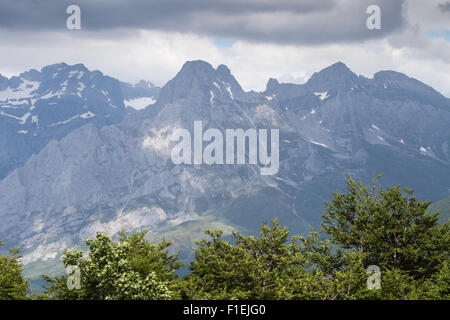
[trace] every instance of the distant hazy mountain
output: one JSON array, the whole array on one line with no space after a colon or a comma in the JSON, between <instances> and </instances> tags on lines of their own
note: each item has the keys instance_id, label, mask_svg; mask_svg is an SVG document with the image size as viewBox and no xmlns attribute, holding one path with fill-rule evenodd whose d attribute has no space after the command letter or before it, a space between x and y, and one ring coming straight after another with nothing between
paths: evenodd
<instances>
[{"instance_id":1,"label":"distant hazy mountain","mask_svg":"<svg viewBox=\"0 0 450 320\"><path fill-rule=\"evenodd\" d=\"M55 65L21 77L22 85L8 79L8 87L0 92L2 98L15 84L30 96L19 108L25 108L22 113L11 113L11 109L1 107L9 116L0 116L3 144L9 147L7 137L14 137L16 148L1 154L3 165L17 157L22 160L2 169L10 174L0 181L0 237L7 244L24 247L24 260L35 272L59 257L64 248L79 245L85 237L94 235L97 230L115 235L122 227L128 230L151 230L147 237L155 241L163 237L174 240L188 258L192 239L198 238L204 228L222 228L227 232L233 228L245 232L254 232L262 222L277 217L294 232L305 232L309 225L317 225L323 208L323 203L331 198L331 193L343 187L346 173L367 181L384 172L383 184L400 184L415 189L418 197L439 200L450 194L450 100L423 83L393 71L379 71L371 79L356 75L342 63L337 63L315 74L303 85L277 83L276 79L270 79L264 92L245 92L225 65L215 68L203 61L192 61L185 64L176 76L160 89L144 82L135 85L123 84L96 71L90 72L79 66ZM174 127L192 129L194 120L202 120L204 128L276 128L280 129L280 170L276 176L261 176L256 165L174 165L170 158L171 147L170 136ZM18 139L35 133L43 138L34 156L19 144L28 145L28 140ZM127 113L123 102L147 97L148 108ZM59 105L64 112L50 106L50 102L71 101ZM54 138L56 127L69 127ZM67 71L59 78L59 67ZM38 116L40 127L31 120ZM19 120L30 111L26 121ZM29 153L22 158L22 149ZM17 133L24 129L28 134Z\"/></svg>"}]
</instances>

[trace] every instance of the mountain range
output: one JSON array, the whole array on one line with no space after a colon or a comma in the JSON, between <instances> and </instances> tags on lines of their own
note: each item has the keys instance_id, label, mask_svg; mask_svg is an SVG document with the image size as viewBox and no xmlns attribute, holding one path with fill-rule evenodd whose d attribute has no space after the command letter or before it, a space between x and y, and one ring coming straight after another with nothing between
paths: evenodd
<instances>
[{"instance_id":1,"label":"mountain range","mask_svg":"<svg viewBox=\"0 0 450 320\"><path fill-rule=\"evenodd\" d=\"M379 71L369 78L353 73L345 64L338 62L316 73L304 84L279 83L276 79L270 79L264 92L244 91L225 64L215 68L205 61L190 61L185 63L176 76L160 89L145 80L132 85L90 70L81 64L70 66L64 63L47 66L40 71L32 70L10 78L0 77L0 237L8 247L19 246L23 248L23 261L31 277L44 273L60 272L62 267L59 260L64 249L82 245L84 239L98 231L115 236L123 227L128 231L147 230L149 240L171 239L182 252L182 258L190 259L192 240L201 238L203 228L222 228L228 235L232 229L254 234L262 222L267 222L276 217L294 233L305 233L310 225L318 227L324 203L330 199L334 191L344 189L346 173L367 182L383 172L382 184L407 186L415 190L418 197L435 201L450 196L450 100L426 84L395 71ZM280 170L275 176L261 176L257 165L174 165L170 157L172 143L169 136L176 127L192 130L195 120L201 120L205 128L271 128L280 130Z\"/></svg>"}]
</instances>

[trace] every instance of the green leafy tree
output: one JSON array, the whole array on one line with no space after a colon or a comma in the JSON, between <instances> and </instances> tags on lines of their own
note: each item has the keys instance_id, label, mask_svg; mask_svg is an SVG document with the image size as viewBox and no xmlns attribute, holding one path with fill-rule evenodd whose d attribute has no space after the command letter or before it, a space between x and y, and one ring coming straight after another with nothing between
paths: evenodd
<instances>
[{"instance_id":1,"label":"green leafy tree","mask_svg":"<svg viewBox=\"0 0 450 320\"><path fill-rule=\"evenodd\" d=\"M365 254L349 250L340 249L335 245L333 245L329 239L323 239L322 235L323 231L314 233L313 229L307 237L300 237L302 254L309 260L309 271L317 273L321 273L326 280L321 287L323 299L332 300L375 299L379 296L378 292L367 289L367 283L368 276L364 260Z\"/></svg>"},{"instance_id":2,"label":"green leafy tree","mask_svg":"<svg viewBox=\"0 0 450 320\"><path fill-rule=\"evenodd\" d=\"M311 232L309 236L300 238L304 254L311 262L314 270L320 270L332 283L332 287L327 287L328 293L327 298L336 299L446 299L450 288L448 272L449 256L449 224L438 225L438 213L428 215L426 211L430 203L426 201L422 202L412 197L413 191L404 187L403 193L399 186L384 189L376 186L377 180L373 181L370 189L361 182L356 182L349 176L347 180L347 194L335 193L331 202L325 204L326 212L321 232ZM381 271L381 288L377 290L368 290L366 283L366 268L371 265L377 265Z\"/></svg>"},{"instance_id":3,"label":"green leafy tree","mask_svg":"<svg viewBox=\"0 0 450 320\"><path fill-rule=\"evenodd\" d=\"M22 300L29 299L28 294L30 293L29 282L24 279L22 273L22 265L18 260L22 257L19 255L20 249L9 249L9 253L6 257L5 255L0 255L0 300ZM0 248L3 244L0 241Z\"/></svg>"},{"instance_id":4,"label":"green leafy tree","mask_svg":"<svg viewBox=\"0 0 450 320\"><path fill-rule=\"evenodd\" d=\"M184 266L183 262L178 260L179 253L172 255L167 251L172 244L172 242L164 240L157 244L150 243L144 239L146 233L137 233L127 236L123 230L118 241L129 243L130 248L129 257L132 269L139 273L141 276L145 276L153 271L157 275L158 279L171 283L179 279L179 278L175 271Z\"/></svg>"},{"instance_id":5,"label":"green leafy tree","mask_svg":"<svg viewBox=\"0 0 450 320\"><path fill-rule=\"evenodd\" d=\"M274 219L271 226L263 224L260 230L259 238L244 235L233 232L234 244L222 239L223 232L219 230L215 231L206 230L209 239L197 242L198 247L195 251L195 259L191 264L190 268L192 272L186 279L185 298L202 299L295 299L322 298L319 288L325 280L321 274L307 272L304 267L307 261L300 251L298 237L293 237L289 242L289 233L286 227L279 227L279 221Z\"/></svg>"},{"instance_id":6,"label":"green leafy tree","mask_svg":"<svg viewBox=\"0 0 450 320\"><path fill-rule=\"evenodd\" d=\"M324 216L323 229L330 237L331 243L343 248L354 250L364 254L364 265L377 265L386 269L398 269L403 271L417 279L429 278L443 267L443 263L449 259L450 238L448 222L442 225L438 224L438 213L428 215L427 211L430 201L421 201L412 196L413 191L407 188L403 188L403 193L400 186L388 187L386 190L376 185L374 180L370 189L361 182L356 182L349 176L347 180L347 194L335 193L331 202L325 204L326 212Z\"/></svg>"},{"instance_id":7,"label":"green leafy tree","mask_svg":"<svg viewBox=\"0 0 450 320\"><path fill-rule=\"evenodd\" d=\"M66 250L63 262L66 267L77 266L80 272L80 288L70 290L66 284L71 275L54 278L44 277L50 284L45 287L49 296L59 299L106 300L152 299L170 299L174 296L171 288L178 279L174 271L183 265L181 262L177 261L177 255L169 255L166 250L170 243L165 241L157 245L150 244L144 238L144 234L140 233L128 236L123 231L118 242L114 242L106 235L97 232L96 239L87 239L86 243L89 249L88 255L84 258L82 250Z\"/></svg>"}]
</instances>

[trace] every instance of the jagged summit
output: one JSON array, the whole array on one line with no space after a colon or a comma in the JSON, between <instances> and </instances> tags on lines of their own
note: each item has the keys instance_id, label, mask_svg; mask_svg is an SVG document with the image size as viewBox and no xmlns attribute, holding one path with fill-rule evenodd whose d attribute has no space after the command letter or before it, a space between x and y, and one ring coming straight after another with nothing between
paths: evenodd
<instances>
[{"instance_id":1,"label":"jagged summit","mask_svg":"<svg viewBox=\"0 0 450 320\"><path fill-rule=\"evenodd\" d=\"M46 66L41 69L41 73L45 74L58 72L73 71L89 71L87 67L84 64L80 63L72 65L70 65L64 62L60 62L62 63L58 63Z\"/></svg>"},{"instance_id":2,"label":"jagged summit","mask_svg":"<svg viewBox=\"0 0 450 320\"><path fill-rule=\"evenodd\" d=\"M134 86L138 88L147 89L154 88L155 86L152 82L145 80L141 80L134 85Z\"/></svg>"},{"instance_id":3,"label":"jagged summit","mask_svg":"<svg viewBox=\"0 0 450 320\"><path fill-rule=\"evenodd\" d=\"M207 97L207 101L212 101L211 95L213 94L215 98L219 99L219 97L231 99L241 96L244 92L240 85L231 73L230 69L224 65L219 65L216 70L209 62L201 60L195 60L186 62L176 76L165 85L161 90L160 101L163 103L167 103L172 100L195 95L198 96L200 92Z\"/></svg>"},{"instance_id":4,"label":"jagged summit","mask_svg":"<svg viewBox=\"0 0 450 320\"><path fill-rule=\"evenodd\" d=\"M267 83L266 88L266 92L271 92L277 88L279 84L278 80L274 78L270 78Z\"/></svg>"},{"instance_id":5,"label":"jagged summit","mask_svg":"<svg viewBox=\"0 0 450 320\"><path fill-rule=\"evenodd\" d=\"M358 80L358 76L351 71L343 62L337 62L313 74L306 84L279 83L277 79L273 78L270 78L266 85L265 94L272 94L281 90L286 94L294 96L299 95L301 96L307 93L329 93L336 92L340 89L350 89Z\"/></svg>"},{"instance_id":6,"label":"jagged summit","mask_svg":"<svg viewBox=\"0 0 450 320\"><path fill-rule=\"evenodd\" d=\"M211 74L215 72L215 70L211 64L205 61L201 60L195 60L193 61L188 61L184 63L184 64L178 73L175 78L182 76L194 76L206 75Z\"/></svg>"},{"instance_id":7,"label":"jagged summit","mask_svg":"<svg viewBox=\"0 0 450 320\"><path fill-rule=\"evenodd\" d=\"M193 61L188 61L184 63L180 70L177 74L175 78L178 76L188 75L192 76L193 75L212 75L222 77L226 77L232 74L230 70L225 64L220 64L216 69L208 62L201 60L191 60Z\"/></svg>"},{"instance_id":8,"label":"jagged summit","mask_svg":"<svg viewBox=\"0 0 450 320\"><path fill-rule=\"evenodd\" d=\"M431 87L416 79L409 77L403 73L390 70L383 70L374 74L373 80L380 90L392 89L403 92L404 99L405 98L411 99L413 96L422 100L441 109L448 110L450 106L448 99Z\"/></svg>"},{"instance_id":9,"label":"jagged summit","mask_svg":"<svg viewBox=\"0 0 450 320\"><path fill-rule=\"evenodd\" d=\"M70 66L68 64L64 62L59 62L61 63L57 63L49 65L46 66L41 69L41 72L46 72L61 69L65 69Z\"/></svg>"},{"instance_id":10,"label":"jagged summit","mask_svg":"<svg viewBox=\"0 0 450 320\"><path fill-rule=\"evenodd\" d=\"M403 73L391 70L381 70L383 71L379 71L374 74L374 79L388 79L403 80L410 79L408 76Z\"/></svg>"},{"instance_id":11,"label":"jagged summit","mask_svg":"<svg viewBox=\"0 0 450 320\"><path fill-rule=\"evenodd\" d=\"M85 71L92 72L101 73L100 71L96 70L90 71L84 64L80 63L75 64L71 65L64 62L59 62L61 63L58 63L47 65L43 67L39 70L35 69L34 68L24 72L20 73L18 77L24 77L35 76L39 74L54 74L55 72L78 71ZM1 73L0 76L1 78Z\"/></svg>"},{"instance_id":12,"label":"jagged summit","mask_svg":"<svg viewBox=\"0 0 450 320\"><path fill-rule=\"evenodd\" d=\"M40 80L41 76L41 73L35 69L31 69L28 71L24 72L19 75L20 78L31 81L36 81Z\"/></svg>"},{"instance_id":13,"label":"jagged summit","mask_svg":"<svg viewBox=\"0 0 450 320\"><path fill-rule=\"evenodd\" d=\"M352 72L350 68L349 68L342 62L337 62L325 68L320 71L313 74L309 81L313 81L317 79L322 80L333 80L337 81L348 78L357 78L356 74Z\"/></svg>"},{"instance_id":14,"label":"jagged summit","mask_svg":"<svg viewBox=\"0 0 450 320\"><path fill-rule=\"evenodd\" d=\"M208 80L215 79L226 80L232 78L235 80L231 73L230 69L224 64L219 65L216 70L210 63L202 60L195 60L193 61L187 61L182 67L174 79L184 77L194 77L199 79Z\"/></svg>"},{"instance_id":15,"label":"jagged summit","mask_svg":"<svg viewBox=\"0 0 450 320\"><path fill-rule=\"evenodd\" d=\"M9 86L13 88L16 87L22 83L22 81L32 81L36 82L47 81L53 79L64 78L68 75L74 75L78 73L82 73L85 74L90 73L94 76L98 78L103 77L103 73L97 70L91 72L85 65L80 63L72 65L63 62L55 64L44 66L40 71L36 69L32 69L13 76L9 80ZM0 74L0 81L4 81L3 77Z\"/></svg>"},{"instance_id":16,"label":"jagged summit","mask_svg":"<svg viewBox=\"0 0 450 320\"><path fill-rule=\"evenodd\" d=\"M231 71L230 70L226 65L222 64L218 66L216 70L218 74L225 76L227 76L231 74Z\"/></svg>"},{"instance_id":17,"label":"jagged summit","mask_svg":"<svg viewBox=\"0 0 450 320\"><path fill-rule=\"evenodd\" d=\"M347 65L340 61L337 62L327 67L320 71L321 72L346 72L353 73L351 70Z\"/></svg>"},{"instance_id":18,"label":"jagged summit","mask_svg":"<svg viewBox=\"0 0 450 320\"><path fill-rule=\"evenodd\" d=\"M354 85L358 80L358 76L349 69L345 64L341 62L337 62L325 68L318 72L314 73L308 81L306 85L315 90L324 91L336 91L339 89L348 89Z\"/></svg>"}]
</instances>

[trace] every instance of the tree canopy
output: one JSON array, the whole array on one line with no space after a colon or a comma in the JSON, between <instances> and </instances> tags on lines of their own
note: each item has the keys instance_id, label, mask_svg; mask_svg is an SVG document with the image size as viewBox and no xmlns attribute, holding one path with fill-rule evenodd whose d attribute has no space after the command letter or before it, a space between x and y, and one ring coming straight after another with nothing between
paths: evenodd
<instances>
[{"instance_id":1,"label":"tree canopy","mask_svg":"<svg viewBox=\"0 0 450 320\"><path fill-rule=\"evenodd\" d=\"M117 242L112 241L110 237L104 234L96 233L96 239L87 238L86 243L89 249L88 256L83 256L82 250L66 250L63 259L64 267L78 267L80 288L69 288L67 284L77 274L71 274L53 278L43 277L50 284L46 287L46 293L51 297L59 299L106 300L124 300L145 299L160 300L173 298L174 294L171 288L179 278L174 272L184 264L177 260L177 255L170 255L166 250L170 243L165 241L156 245L148 243L144 238L145 233L139 233L128 236L123 231Z\"/></svg>"},{"instance_id":2,"label":"tree canopy","mask_svg":"<svg viewBox=\"0 0 450 320\"><path fill-rule=\"evenodd\" d=\"M8 255L0 255L0 300L21 300L30 298L27 295L30 293L29 282L25 280L22 275L22 265L19 261L20 257L21 258L19 249L10 249ZM0 241L0 248L3 244Z\"/></svg>"}]
</instances>

